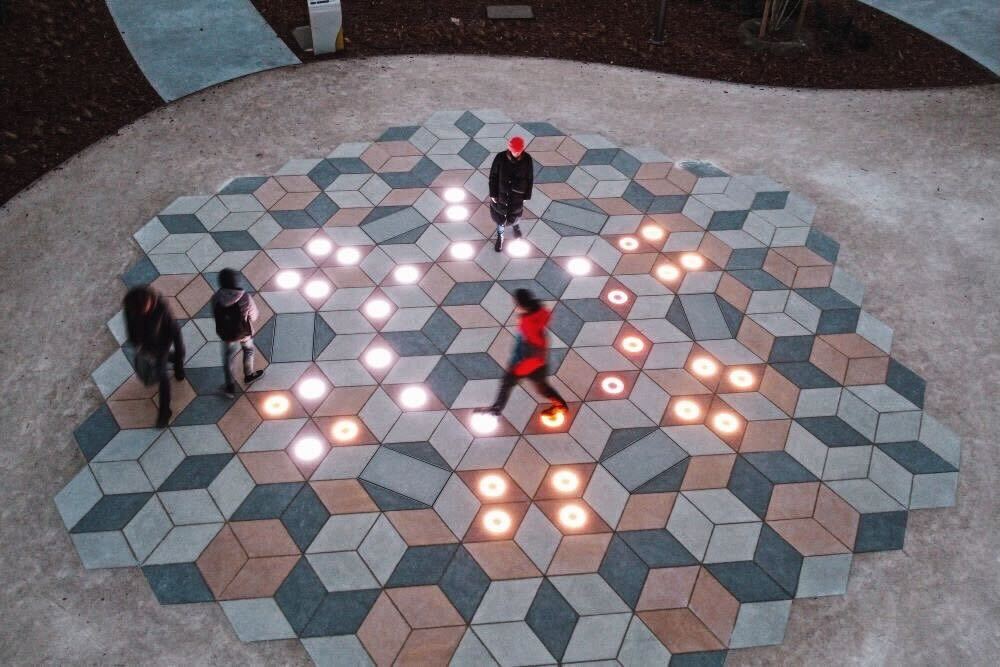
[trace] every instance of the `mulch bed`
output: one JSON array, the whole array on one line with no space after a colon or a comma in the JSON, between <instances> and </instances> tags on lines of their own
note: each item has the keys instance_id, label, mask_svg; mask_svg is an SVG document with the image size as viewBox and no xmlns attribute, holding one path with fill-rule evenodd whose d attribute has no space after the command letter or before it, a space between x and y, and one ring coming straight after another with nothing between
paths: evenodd
<instances>
[{"instance_id":1,"label":"mulch bed","mask_svg":"<svg viewBox=\"0 0 1000 667\"><path fill-rule=\"evenodd\" d=\"M162 101L144 77L122 40L103 0L0 0L5 9L6 21L0 24L0 203L5 202L31 182L82 149L160 105Z\"/></svg>"},{"instance_id":2,"label":"mulch bed","mask_svg":"<svg viewBox=\"0 0 1000 667\"><path fill-rule=\"evenodd\" d=\"M811 14L807 23L815 38L809 54L789 58L749 52L737 39L737 28L744 19L737 5L760 0L668 0L667 47L653 47L647 43L659 0L505 0L533 4L535 21L486 21L484 0L343 0L347 51L330 57L440 53L538 56L614 64L750 84L827 88L904 88L996 83L997 78L962 54L915 29L853 0L818 0L824 15ZM30 183L82 149L162 104L125 47L103 0L0 0L7 20L0 24L0 205ZM305 62L316 58L301 51L290 34L293 28L308 23L304 0L252 0L277 33Z\"/></svg>"},{"instance_id":3,"label":"mulch bed","mask_svg":"<svg viewBox=\"0 0 1000 667\"><path fill-rule=\"evenodd\" d=\"M668 0L665 47L649 45L659 0L415 0L342 0L347 48L339 57L434 53L536 56L612 64L747 84L819 88L902 88L968 85L998 81L994 75L964 55L905 23L853 0L814 0L805 25L815 36L809 53L791 57L752 53L738 41L737 28L748 16L760 16L760 0ZM303 61L316 58L300 49L291 35L292 28L309 23L304 0L251 0L281 37ZM536 19L525 21L487 21L485 8L489 4L531 4Z\"/></svg>"}]
</instances>

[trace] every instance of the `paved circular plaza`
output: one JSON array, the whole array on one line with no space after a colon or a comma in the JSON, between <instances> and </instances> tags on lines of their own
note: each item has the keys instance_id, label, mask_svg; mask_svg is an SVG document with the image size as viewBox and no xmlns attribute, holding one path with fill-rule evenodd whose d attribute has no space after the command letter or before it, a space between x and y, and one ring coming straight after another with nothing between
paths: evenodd
<instances>
[{"instance_id":1,"label":"paved circular plaza","mask_svg":"<svg viewBox=\"0 0 1000 667\"><path fill-rule=\"evenodd\" d=\"M652 147L619 147L598 133L565 134L548 122L513 120L500 110L439 111L422 123L388 128L373 141L344 142L323 158L292 159L273 175L235 176L213 195L180 196L134 234L144 256L121 277L126 286L151 283L183 323L188 378L175 384L171 427L154 429L157 396L133 375L131 347L118 349L92 375L105 401L74 433L87 462L55 501L85 568L139 567L163 605L218 601L240 640L299 639L319 664L537 664L613 660L626 664L723 664L728 649L781 643L794 599L844 594L854 553L902 549L909 510L953 505L958 478L959 439L923 410L925 382L890 356L892 330L860 308L863 286L836 266L839 244L811 226L816 206L768 177L732 175L707 162L674 160ZM514 344L513 291L527 288L552 307L550 372L571 406L565 417L545 421L539 397L519 387L498 420L474 413L492 402ZM210 301L220 269L238 269L262 309L255 338L267 374L232 397L226 396ZM521 224L525 238L495 253L487 205L489 164L515 134L524 137L536 164L535 189ZM116 341L125 344L121 314L108 322Z\"/></svg>"},{"instance_id":2,"label":"paved circular plaza","mask_svg":"<svg viewBox=\"0 0 1000 667\"><path fill-rule=\"evenodd\" d=\"M991 611L998 586L990 565L999 547L997 532L987 529L998 508L990 480L998 461L991 434L998 427L989 374L983 371L997 361L991 314L997 309L997 275L992 269L999 241L990 230L1000 205L994 188L996 87L950 91L824 92L756 89L598 66L525 59L429 57L336 62L265 73L181 100L79 154L0 209L5 317L0 319L0 416L6 447L1 448L0 559L8 576L0 587L0 604L9 611L0 656L14 663L305 663L363 649L377 609L395 620L377 633L400 644L398 656L411 657L414 647L446 654L455 640L464 652L499 640L486 628L525 633L519 651L533 648L565 661L585 647L579 643L592 637L602 652L636 646L636 632L658 662L672 649L674 662L720 659L720 652L678 646L670 634L684 623L683 639L732 646L777 641L780 643L728 651L727 664L793 661L945 662L957 656L976 664L997 650ZM275 288L273 284L250 283L269 322L257 336L270 364L265 378L279 385L259 385L257 394L284 394L290 406L281 420L261 413L252 392L239 394L223 415L214 389L222 382L205 310L217 249L250 280L250 256L265 255L276 267L297 249L305 253L310 235L328 234L333 253L314 265L289 269L299 273L300 288ZM574 400L566 434L543 433L524 407L535 401L519 390L493 434L475 433L468 407L459 407L505 363L510 321L490 309L494 282L528 280L558 291L552 358L557 386ZM471 140L492 153L491 121L478 116L499 105L540 144L530 149L540 160L573 160L572 164L546 164L554 178L561 166L573 168L539 188L572 188L549 196L543 211L528 207L529 255L501 267L480 252L490 228L473 181ZM143 442L154 399L122 376L117 309L124 291L121 280L158 280L190 333L190 371L183 391L175 392L175 424ZM919 382L899 380L902 365L929 379L925 392L928 412L962 436L961 471L956 508L907 512L904 550L863 551L887 546L899 535L902 509L931 476L955 474L909 471L896 443L880 442L878 429L903 428L913 409L880 410L869 385L851 383L885 362L885 386L918 408ZM502 481L525 497L503 498L512 536L487 539L463 531L438 501L456 487L484 505L479 480L469 474L508 474ZM354 267L393 311L371 331L339 334L337 318L367 309L327 307L339 290L336 250L356 247L361 255ZM414 427L413 436L393 443L392 428L365 421L364 405L341 401L353 415L327 413L337 392L382 392L404 419L419 420L419 413L442 414L428 436ZM409 139L422 154L381 156L377 151L362 159L391 190L379 203L375 173L351 173L351 154L325 158L353 142L378 142L389 127L408 127ZM654 267L646 271L666 292L645 294L595 249L605 244L623 257L653 255L682 269L673 286L654 276ZM380 214L366 213L362 225L337 225L352 209L399 206L381 219L383 230L400 229L417 219L400 212L414 208L428 226L414 241L341 239L336 236L376 225ZM431 504L414 497L416 485L392 491L390 472L379 481L377 454L449 478ZM583 490L547 497L542 487L557 489L543 476L532 492L511 472L511 456L531 449L548 470L573 473ZM437 582L399 586L395 574L409 551L454 550ZM876 496L851 495L845 479L833 479L850 456L872 450L867 476L890 500L882 508L857 509ZM445 172L463 172L468 221L431 220L425 190L446 201ZM659 431L681 450L681 459L640 483L649 470L623 463L642 452L643 438ZM330 519L348 515L377 515L357 546L319 541ZM845 533L819 519L820 494L833 493L858 515L853 545L848 553ZM393 352L391 369L368 369L365 351L319 358L340 343L370 335ZM321 617L346 621L351 614L321 615L318 610L362 595L359 591L378 592L371 605L358 604L359 634L319 626ZM389 527L405 547L387 576L370 563L373 530ZM335 451L368 447L373 456L356 473L321 480L316 476ZM695 375L703 356L717 364L720 379L734 370L759 371L760 386L739 392ZM648 353L639 364L601 331L616 319L591 319L602 307L642 340ZM279 449L247 449L269 423L307 419L311 432L297 432ZM808 597L802 585L842 581L832 571L815 579L818 565L851 559L846 595ZM269 503L245 504L258 487L299 488L275 519L235 512L264 512ZM507 541L524 559L501 564L539 573L517 579L490 569L482 554ZM298 364L324 382L319 405L300 398L301 383L280 377L279 368ZM771 329L786 316L815 340L804 361L771 359L777 349L802 356L793 335ZM795 282L830 272L831 289L853 305L830 309L805 297L823 289ZM477 303L451 305L437 275L459 284L491 283ZM766 276L785 286L788 296L780 310L758 310L765 290L739 280ZM382 252L393 265L412 265L418 271L417 284L394 284L395 269L376 279L369 256ZM754 450L752 433L766 422L789 422L780 450ZM515 440L502 462L470 464L478 443L486 438ZM250 489L235 507L220 496L226 470L239 464ZM806 229L804 241L764 248L758 218L779 229ZM830 432L809 430L824 418L840 419L866 440L831 445ZM701 296L712 297L729 333L722 338L703 334ZM364 509L327 506L323 486L351 484ZM695 401L702 423L667 423L671 398ZM835 414L795 414L810 396L841 392ZM760 268L738 268L733 258L748 255L735 238L747 235L766 251ZM484 354L451 347L476 329L497 329ZM466 228L475 252L471 260L453 259L448 229ZM636 323L660 319L691 340L656 341ZM386 331L388 321L416 308L434 309L421 327ZM433 438L446 419L469 434L462 457L443 445L464 440ZM769 514L784 492L817 490L811 517L794 496L784 496L791 515ZM521 583L523 596L489 612L490 587ZM601 430L583 428L590 422L615 431L652 428L645 436L595 443ZM341 419L356 418L360 439L345 446L334 440L333 427ZM730 411L740 424L739 442L722 436L712 410ZM800 529L816 525L834 537L834 553L803 553L820 533ZM474 612L451 582L488 584ZM449 379L435 386L420 357L444 357ZM606 368L587 348L611 348L633 368ZM789 468L767 468L777 453L811 476L797 481L777 477ZM423 387L428 402L416 411L390 390ZM530 131L532 121L556 127L587 152L578 159L566 139ZM854 356L842 343L844 334L855 333L880 352ZM649 424L620 427L621 412L608 404L632 404ZM739 335L754 322L775 339L766 355L758 343ZM585 511L586 527L572 528L558 516L565 503ZM317 465L297 458L304 437L321 439ZM333 289L322 303L313 303L305 285L322 278ZM691 345L687 358L658 363L652 351ZM857 325L852 333L819 329L857 310ZM432 322L463 324L444 350ZM641 232L650 223L670 233L655 252ZM742 400L770 404L784 416L760 420ZM423 336L435 350L413 355L394 346ZM432 305L396 305L400 296L415 285ZM306 638L244 643L240 638L288 632L287 627ZM448 271L463 263L486 273L481 280L459 280ZM342 380L353 358L376 385ZM458 151L421 144L421 123L437 142L461 139ZM811 366L837 386L811 388L802 372ZM610 488L626 495L616 522L605 504ZM690 276L719 273L714 287L682 288ZM569 371L577 357L595 374L588 387ZM603 553L570 555L568 548L607 539ZM502 274L531 260L542 264L532 278ZM435 228L447 239L439 254L419 239ZM736 342L757 359L735 363L723 348ZM337 173L329 185L309 174L325 160ZM607 216L598 234L565 222ZM466 327L462 312L481 309L492 322ZM169 235L155 241L154 224L131 243L129 236L155 218ZM575 442L591 469L570 462L564 446ZM876 335L878 319L895 328L892 361L886 360L888 326ZM291 587L307 566L317 578L292 596ZM638 216L633 229L602 229L620 216ZM600 395L610 374L623 384L617 398ZM671 380L694 378L704 390L671 390ZM311 315L311 337L284 336ZM595 296L570 291L604 279L605 290ZM587 256L588 274L570 274L570 259ZM683 270L682 258L687 253L702 255L702 268ZM197 594L221 603L160 604ZM772 582L774 599L739 585ZM133 514L114 496L146 497ZM601 643L627 618L618 648ZM826 453L821 467L806 455L817 440ZM436 109L470 109L483 125ZM636 559L607 559L609 549L623 545ZM637 306L668 307L666 316L641 316ZM609 138L615 156L609 164L595 133ZM711 437L700 443L682 436L692 425ZM874 433L850 406L876 414ZM395 181L440 170L429 184ZM794 406L765 377L798 393ZM321 597L306 622L288 599L305 608ZM350 575L367 571L369 584L354 589ZM84 569L107 557L126 567ZM224 418L236 404L246 409L243 421ZM724 285L748 289L750 298L742 308L737 294ZM705 587L715 585L712 612L704 605ZM641 212L604 209L615 199ZM416 617L410 594L434 619ZM625 292L628 311L604 292ZM520 614L520 621L489 620L490 614ZM751 475L765 484L746 487L733 482ZM622 249L620 237L636 236L636 250ZM168 277L186 261L189 280ZM345 175L373 185L343 188ZM865 312L860 312L860 284L845 269L866 285ZM532 72L509 88L510 71ZM462 391L450 399L437 394L461 383ZM766 505L749 491L770 487ZM668 457L649 459L650 470L670 463ZM331 528L324 537L340 539L352 533ZM387 169L386 163L406 166L406 158L419 158L411 168ZM546 540L559 539L546 566ZM678 519L700 517L692 533ZM301 513L309 491L320 501ZM932 451L956 468L952 452ZM722 518L730 510L747 508L741 518ZM917 433L916 441L931 449L928 433ZM593 606L618 599L625 609ZM200 234L198 241L186 248L184 234ZM731 560L715 560L716 548L732 554ZM455 563L476 564L456 577ZM802 221L789 227L774 224L777 218ZM679 214L656 208L684 203ZM752 554L745 532L757 530ZM669 394L658 418L654 402ZM621 523L636 516L655 525ZM124 491L144 478L150 487ZM309 158L282 168L289 156ZM424 484L425 474L399 481ZM707 237L720 240L720 248L703 245ZM437 516L434 532L421 520ZM685 230L673 226L687 219L695 226ZM707 535L703 553L694 538ZM727 569L753 576L726 577ZM900 502L909 478L909 501ZM813 218L806 199L817 202Z\"/></svg>"}]
</instances>

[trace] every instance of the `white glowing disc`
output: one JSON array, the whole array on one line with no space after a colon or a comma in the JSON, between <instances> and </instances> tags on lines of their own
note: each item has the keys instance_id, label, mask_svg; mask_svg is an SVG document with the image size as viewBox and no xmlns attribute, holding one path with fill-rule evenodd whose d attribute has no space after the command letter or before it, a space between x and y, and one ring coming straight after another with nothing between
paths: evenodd
<instances>
[{"instance_id":1,"label":"white glowing disc","mask_svg":"<svg viewBox=\"0 0 1000 667\"><path fill-rule=\"evenodd\" d=\"M328 238L322 237L316 237L309 241L306 247L307 252L314 257L323 257L329 255L333 248L333 244Z\"/></svg>"},{"instance_id":2,"label":"white glowing disc","mask_svg":"<svg viewBox=\"0 0 1000 667\"><path fill-rule=\"evenodd\" d=\"M304 290L307 297L314 299L319 299L324 298L330 294L331 286L329 282L319 279L315 279L308 282L307 283Z\"/></svg>"},{"instance_id":3,"label":"white glowing disc","mask_svg":"<svg viewBox=\"0 0 1000 667\"><path fill-rule=\"evenodd\" d=\"M678 268L670 264L663 264L657 270L657 276L660 280L667 281L671 281L675 280L679 277L680 273Z\"/></svg>"},{"instance_id":4,"label":"white glowing disc","mask_svg":"<svg viewBox=\"0 0 1000 667\"><path fill-rule=\"evenodd\" d=\"M728 377L730 382L735 386L739 388L747 388L753 385L754 381L754 377L751 372L743 369L737 369L730 372Z\"/></svg>"},{"instance_id":5,"label":"white glowing disc","mask_svg":"<svg viewBox=\"0 0 1000 667\"><path fill-rule=\"evenodd\" d=\"M646 225L641 230L641 234L646 240L653 241L663 240L665 233L663 229L655 225Z\"/></svg>"},{"instance_id":6,"label":"white glowing disc","mask_svg":"<svg viewBox=\"0 0 1000 667\"><path fill-rule=\"evenodd\" d=\"M695 359L692 363L692 369L696 375L706 377L714 375L718 369L718 365L713 360L706 357L702 357Z\"/></svg>"},{"instance_id":7,"label":"white glowing disc","mask_svg":"<svg viewBox=\"0 0 1000 667\"><path fill-rule=\"evenodd\" d=\"M365 355L365 364L374 369L382 369L387 367L392 361L392 353L386 348L377 347L369 349Z\"/></svg>"},{"instance_id":8,"label":"white glowing disc","mask_svg":"<svg viewBox=\"0 0 1000 667\"><path fill-rule=\"evenodd\" d=\"M303 437L294 444L293 449L294 454L299 460L306 461L312 461L318 458L323 452L323 445L321 441L314 437Z\"/></svg>"},{"instance_id":9,"label":"white glowing disc","mask_svg":"<svg viewBox=\"0 0 1000 667\"><path fill-rule=\"evenodd\" d=\"M617 305L621 305L625 304L628 300L628 294L622 290L613 290L608 293L608 299L612 304Z\"/></svg>"},{"instance_id":10,"label":"white glowing disc","mask_svg":"<svg viewBox=\"0 0 1000 667\"><path fill-rule=\"evenodd\" d=\"M279 416L285 414L291 405L287 397L280 395L273 395L264 400L263 407L264 411L270 416Z\"/></svg>"},{"instance_id":11,"label":"white glowing disc","mask_svg":"<svg viewBox=\"0 0 1000 667\"><path fill-rule=\"evenodd\" d=\"M299 385L297 391L298 395L304 400L315 400L324 396L327 390L327 385L323 380L314 377L303 380Z\"/></svg>"},{"instance_id":12,"label":"white glowing disc","mask_svg":"<svg viewBox=\"0 0 1000 667\"><path fill-rule=\"evenodd\" d=\"M483 525L489 532L496 533L502 533L506 531L510 528L512 522L509 514L502 510L490 510L483 515Z\"/></svg>"},{"instance_id":13,"label":"white glowing disc","mask_svg":"<svg viewBox=\"0 0 1000 667\"><path fill-rule=\"evenodd\" d=\"M740 423L736 416L727 412L723 412L716 415L713 419L713 423L716 429L723 433L733 433L739 429Z\"/></svg>"},{"instance_id":14,"label":"white glowing disc","mask_svg":"<svg viewBox=\"0 0 1000 667\"><path fill-rule=\"evenodd\" d=\"M395 279L401 283L408 284L416 282L419 278L420 274L418 269L411 265L403 265L395 268L394 275Z\"/></svg>"},{"instance_id":15,"label":"white glowing disc","mask_svg":"<svg viewBox=\"0 0 1000 667\"><path fill-rule=\"evenodd\" d=\"M486 434L494 432L497 428L499 423L498 419L495 415L488 413L476 413L472 416L471 425L474 431L479 434Z\"/></svg>"},{"instance_id":16,"label":"white glowing disc","mask_svg":"<svg viewBox=\"0 0 1000 667\"><path fill-rule=\"evenodd\" d=\"M644 342L639 338L635 336L628 336L622 339L622 347L626 352L633 353L641 352L644 348Z\"/></svg>"},{"instance_id":17,"label":"white glowing disc","mask_svg":"<svg viewBox=\"0 0 1000 667\"><path fill-rule=\"evenodd\" d=\"M335 422L331 430L332 435L337 441L344 442L349 441L356 437L359 432L359 428L353 420L343 419Z\"/></svg>"},{"instance_id":18,"label":"white glowing disc","mask_svg":"<svg viewBox=\"0 0 1000 667\"><path fill-rule=\"evenodd\" d=\"M446 202L453 203L463 202L465 198L465 191L463 188L455 187L445 188L443 195Z\"/></svg>"},{"instance_id":19,"label":"white glowing disc","mask_svg":"<svg viewBox=\"0 0 1000 667\"><path fill-rule=\"evenodd\" d=\"M616 377L607 377L603 379L601 384L602 388L606 393L614 395L620 394L624 389L624 384L622 380Z\"/></svg>"},{"instance_id":20,"label":"white glowing disc","mask_svg":"<svg viewBox=\"0 0 1000 667\"><path fill-rule=\"evenodd\" d=\"M637 249L639 244L637 240L633 237L624 237L619 240L619 247L623 250L628 251L632 251Z\"/></svg>"},{"instance_id":21,"label":"white glowing disc","mask_svg":"<svg viewBox=\"0 0 1000 667\"><path fill-rule=\"evenodd\" d=\"M352 265L357 263L360 259L360 251L352 247L341 247L336 254L336 258L339 263L345 265Z\"/></svg>"},{"instance_id":22,"label":"white glowing disc","mask_svg":"<svg viewBox=\"0 0 1000 667\"><path fill-rule=\"evenodd\" d=\"M527 256L530 252L530 247L526 240L520 239L515 239L508 244L507 245L507 253L511 256L517 258L522 258Z\"/></svg>"},{"instance_id":23,"label":"white glowing disc","mask_svg":"<svg viewBox=\"0 0 1000 667\"><path fill-rule=\"evenodd\" d=\"M583 257L575 257L568 262L567 267L568 270L571 274L579 276L585 275L590 272L592 266L591 261Z\"/></svg>"},{"instance_id":24,"label":"white glowing disc","mask_svg":"<svg viewBox=\"0 0 1000 667\"><path fill-rule=\"evenodd\" d=\"M455 204L448 207L445 212L447 219L454 222L465 220L469 217L469 212L467 206Z\"/></svg>"},{"instance_id":25,"label":"white glowing disc","mask_svg":"<svg viewBox=\"0 0 1000 667\"><path fill-rule=\"evenodd\" d=\"M696 402L689 400L681 400L676 403L674 407L674 413L680 418L686 420L693 420L698 418L702 411Z\"/></svg>"},{"instance_id":26,"label":"white glowing disc","mask_svg":"<svg viewBox=\"0 0 1000 667\"><path fill-rule=\"evenodd\" d=\"M400 395L400 400L404 407L412 409L418 408L424 405L427 401L427 393L423 388L416 386L411 386L403 390Z\"/></svg>"},{"instance_id":27,"label":"white glowing disc","mask_svg":"<svg viewBox=\"0 0 1000 667\"><path fill-rule=\"evenodd\" d=\"M503 495L506 490L506 483L504 479L498 475L490 474L481 478L478 487L481 494L486 497L495 498Z\"/></svg>"},{"instance_id":28,"label":"white glowing disc","mask_svg":"<svg viewBox=\"0 0 1000 667\"><path fill-rule=\"evenodd\" d=\"M703 267L705 263L704 257L696 253L685 253L680 258L680 262L683 267L690 270L695 270Z\"/></svg>"},{"instance_id":29,"label":"white glowing disc","mask_svg":"<svg viewBox=\"0 0 1000 667\"><path fill-rule=\"evenodd\" d=\"M286 270L278 273L276 277L276 282L279 287L283 289L292 289L296 288L300 285L302 278L299 272L292 270Z\"/></svg>"},{"instance_id":30,"label":"white glowing disc","mask_svg":"<svg viewBox=\"0 0 1000 667\"><path fill-rule=\"evenodd\" d=\"M464 242L457 242L452 245L450 251L452 258L459 260L466 260L471 259L474 255L474 249L471 244Z\"/></svg>"},{"instance_id":31,"label":"white glowing disc","mask_svg":"<svg viewBox=\"0 0 1000 667\"><path fill-rule=\"evenodd\" d=\"M560 470L553 474L551 481L553 487L560 492L568 493L577 489L580 483L579 475L569 470Z\"/></svg>"},{"instance_id":32,"label":"white glowing disc","mask_svg":"<svg viewBox=\"0 0 1000 667\"><path fill-rule=\"evenodd\" d=\"M382 299L374 299L365 304L365 314L372 318L379 319L388 316L391 310L390 304L386 301Z\"/></svg>"},{"instance_id":33,"label":"white glowing disc","mask_svg":"<svg viewBox=\"0 0 1000 667\"><path fill-rule=\"evenodd\" d=\"M585 511L579 505L567 505L560 509L558 516L561 523L568 528L577 528L581 527L586 523L587 515Z\"/></svg>"}]
</instances>

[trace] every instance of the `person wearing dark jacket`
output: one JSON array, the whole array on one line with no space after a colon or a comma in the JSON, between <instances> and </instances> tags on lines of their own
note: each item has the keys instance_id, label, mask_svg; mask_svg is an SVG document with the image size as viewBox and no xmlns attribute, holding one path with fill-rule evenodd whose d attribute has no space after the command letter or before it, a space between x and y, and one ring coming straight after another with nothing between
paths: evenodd
<instances>
[{"instance_id":1,"label":"person wearing dark jacket","mask_svg":"<svg viewBox=\"0 0 1000 667\"><path fill-rule=\"evenodd\" d=\"M508 150L498 154L492 163L489 180L490 208L491 216L497 227L497 238L495 242L495 249L498 253L502 250L505 227L512 224L515 238L521 238L521 233L518 221L523 212L523 201L531 199L533 184L533 161L529 153L525 152L525 142L522 137L516 136L508 141Z\"/></svg>"},{"instance_id":2,"label":"person wearing dark jacket","mask_svg":"<svg viewBox=\"0 0 1000 667\"><path fill-rule=\"evenodd\" d=\"M497 399L487 411L498 416L505 407L514 386L518 381L525 378L531 381L539 392L553 404L541 414L545 417L552 417L567 410L566 402L547 380L547 350L546 329L552 313L527 289L517 289L514 294L514 299L519 311L518 333L513 354L501 384Z\"/></svg>"},{"instance_id":3,"label":"person wearing dark jacket","mask_svg":"<svg viewBox=\"0 0 1000 667\"><path fill-rule=\"evenodd\" d=\"M157 428L166 428L172 415L170 407L171 387L168 371L168 361L173 361L174 375L179 382L185 378L184 367L185 349L180 327L157 292L148 286L139 286L128 290L123 302L128 339L135 349L137 355L144 355L152 365L159 384L159 400Z\"/></svg>"},{"instance_id":4,"label":"person wearing dark jacket","mask_svg":"<svg viewBox=\"0 0 1000 667\"><path fill-rule=\"evenodd\" d=\"M232 396L236 390L231 368L232 360L238 347L242 349L243 357L244 383L249 384L263 375L263 370L254 370L253 322L257 320L259 311L251 295L239 287L237 271L225 267L219 274L220 289L214 294L212 301L213 316L216 324L216 331L222 342L222 358L225 381L224 392Z\"/></svg>"}]
</instances>

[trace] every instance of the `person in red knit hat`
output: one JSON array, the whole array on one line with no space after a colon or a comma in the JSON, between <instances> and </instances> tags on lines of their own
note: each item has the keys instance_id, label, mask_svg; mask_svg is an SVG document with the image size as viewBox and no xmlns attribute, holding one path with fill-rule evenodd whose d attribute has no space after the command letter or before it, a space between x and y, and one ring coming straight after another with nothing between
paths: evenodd
<instances>
[{"instance_id":1,"label":"person in red knit hat","mask_svg":"<svg viewBox=\"0 0 1000 667\"><path fill-rule=\"evenodd\" d=\"M558 413L567 411L567 406L561 395L547 380L547 350L546 329L552 313L527 289L517 289L513 296L519 312L518 336L513 354L503 380L497 398L487 412L498 416L505 407L514 386L520 379L529 379L544 397L550 400L552 405L542 413L542 417L555 417Z\"/></svg>"},{"instance_id":2,"label":"person in red knit hat","mask_svg":"<svg viewBox=\"0 0 1000 667\"><path fill-rule=\"evenodd\" d=\"M491 216L497 227L497 237L495 243L495 251L500 252L503 246L505 227L511 224L515 238L521 238L521 233L518 221L523 213L523 203L532 196L534 166L530 154L525 151L525 140L519 136L514 136L508 142L508 150L497 154L492 164L489 179L490 208Z\"/></svg>"}]
</instances>

